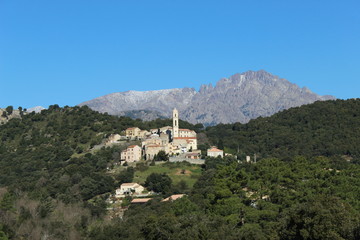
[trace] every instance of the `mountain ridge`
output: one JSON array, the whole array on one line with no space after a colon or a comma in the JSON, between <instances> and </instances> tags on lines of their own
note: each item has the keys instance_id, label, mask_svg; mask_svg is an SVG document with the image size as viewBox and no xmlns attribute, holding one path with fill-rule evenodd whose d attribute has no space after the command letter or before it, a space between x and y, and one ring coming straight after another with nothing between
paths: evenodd
<instances>
[{"instance_id":1,"label":"mountain ridge","mask_svg":"<svg viewBox=\"0 0 360 240\"><path fill-rule=\"evenodd\" d=\"M86 105L95 110L101 112L107 112L112 115L125 115L129 111L153 111L169 117L172 108L176 107L183 119L192 123L202 123L206 125L212 125L220 123L227 123L240 122L245 123L254 118L268 116L285 109L324 100L332 100L336 98L328 95L321 96L314 93L306 87L301 88L297 85L277 76L260 69L259 71L250 71L235 74L227 78L221 78L214 87L212 84L202 84L198 90L189 87L146 91L137 91L131 90L124 92L118 92L105 95L79 104L79 106ZM142 118L141 114L137 114L137 117Z\"/></svg>"}]
</instances>

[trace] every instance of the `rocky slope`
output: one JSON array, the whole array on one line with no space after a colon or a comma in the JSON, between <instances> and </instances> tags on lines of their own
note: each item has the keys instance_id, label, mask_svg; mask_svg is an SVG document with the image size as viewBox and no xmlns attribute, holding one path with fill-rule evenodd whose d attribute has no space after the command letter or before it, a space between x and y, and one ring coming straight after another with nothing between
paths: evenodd
<instances>
[{"instance_id":1,"label":"rocky slope","mask_svg":"<svg viewBox=\"0 0 360 240\"><path fill-rule=\"evenodd\" d=\"M21 114L19 110L12 110L10 114L7 110L8 109L2 108L0 108L0 125L7 123L8 121L14 118L21 118Z\"/></svg>"},{"instance_id":2,"label":"rocky slope","mask_svg":"<svg viewBox=\"0 0 360 240\"><path fill-rule=\"evenodd\" d=\"M301 88L285 79L280 78L265 71L262 70L258 71L248 71L244 73L234 75L229 78L224 78L218 81L215 87L210 84L201 86L199 92L192 88L171 89L139 92L140 91L129 91L109 94L80 104L78 105L86 105L95 110L115 115L127 115L128 111L140 118L142 117L141 110L145 110L146 116L151 116L150 112L154 112L153 116L165 116L170 117L171 111L174 107L178 108L181 119L194 123L202 123L206 125L211 125L221 123L225 123L240 122L245 123L252 119L262 116L269 116L279 111L293 107L311 103L320 100L325 100L336 99L332 96L320 96L312 92L307 87Z\"/></svg>"}]
</instances>

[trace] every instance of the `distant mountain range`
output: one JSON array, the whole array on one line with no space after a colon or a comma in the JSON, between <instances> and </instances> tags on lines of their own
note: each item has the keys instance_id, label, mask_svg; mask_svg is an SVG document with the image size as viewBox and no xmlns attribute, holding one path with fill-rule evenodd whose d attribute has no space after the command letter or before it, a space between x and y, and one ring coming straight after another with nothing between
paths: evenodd
<instances>
[{"instance_id":1,"label":"distant mountain range","mask_svg":"<svg viewBox=\"0 0 360 240\"><path fill-rule=\"evenodd\" d=\"M179 111L180 118L192 123L202 123L206 125L212 125L220 123L229 123L238 122L245 123L252 119L262 116L268 116L285 109L315 102L316 101L331 100L336 98L328 95L321 96L314 93L305 87L301 88L287 80L271 74L263 70L258 71L249 71L226 78L220 79L213 88L212 84L201 86L199 92L192 88L183 88L149 91L130 91L114 93L99 97L79 104L80 106L87 105L92 109L101 112L106 112L112 115L122 115L149 120L156 118L170 117L171 111L175 106Z\"/></svg>"}]
</instances>

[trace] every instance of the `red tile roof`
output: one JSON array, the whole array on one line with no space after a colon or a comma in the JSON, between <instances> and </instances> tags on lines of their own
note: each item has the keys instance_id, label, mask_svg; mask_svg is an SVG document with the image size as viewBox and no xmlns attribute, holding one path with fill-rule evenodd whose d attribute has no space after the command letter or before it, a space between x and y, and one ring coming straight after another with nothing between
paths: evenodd
<instances>
[{"instance_id":1,"label":"red tile roof","mask_svg":"<svg viewBox=\"0 0 360 240\"><path fill-rule=\"evenodd\" d=\"M153 198L137 198L139 199L134 199L130 202L133 203L145 203L151 200Z\"/></svg>"},{"instance_id":2,"label":"red tile roof","mask_svg":"<svg viewBox=\"0 0 360 240\"><path fill-rule=\"evenodd\" d=\"M127 148L133 148L139 145L132 145Z\"/></svg>"},{"instance_id":3,"label":"red tile roof","mask_svg":"<svg viewBox=\"0 0 360 240\"><path fill-rule=\"evenodd\" d=\"M209 152L222 152L224 151L216 148L212 148L207 151Z\"/></svg>"},{"instance_id":4,"label":"red tile roof","mask_svg":"<svg viewBox=\"0 0 360 240\"><path fill-rule=\"evenodd\" d=\"M171 195L171 196L162 200L162 202L168 201L172 200L170 201L174 201L178 199L183 197L184 196L186 195L184 194L174 194L176 195Z\"/></svg>"}]
</instances>

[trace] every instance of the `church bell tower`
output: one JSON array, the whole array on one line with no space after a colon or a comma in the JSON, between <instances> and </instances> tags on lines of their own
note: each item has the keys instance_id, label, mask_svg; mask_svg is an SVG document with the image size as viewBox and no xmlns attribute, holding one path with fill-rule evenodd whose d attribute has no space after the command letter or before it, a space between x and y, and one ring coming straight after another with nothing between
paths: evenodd
<instances>
[{"instance_id":1,"label":"church bell tower","mask_svg":"<svg viewBox=\"0 0 360 240\"><path fill-rule=\"evenodd\" d=\"M175 107L173 110L173 138L178 137L179 137L179 122L178 111Z\"/></svg>"}]
</instances>

